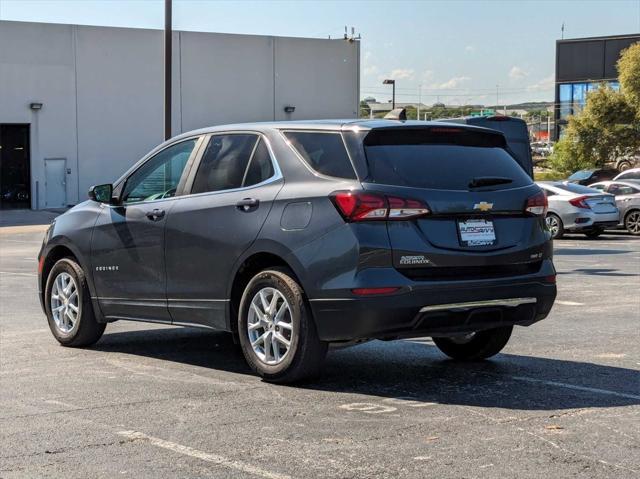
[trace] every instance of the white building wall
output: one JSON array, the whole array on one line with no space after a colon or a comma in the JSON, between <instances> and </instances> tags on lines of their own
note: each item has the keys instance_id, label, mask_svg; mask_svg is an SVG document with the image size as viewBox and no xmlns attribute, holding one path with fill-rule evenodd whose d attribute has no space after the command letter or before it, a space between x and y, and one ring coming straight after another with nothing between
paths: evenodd
<instances>
[{"instance_id":1,"label":"white building wall","mask_svg":"<svg viewBox=\"0 0 640 479\"><path fill-rule=\"evenodd\" d=\"M113 181L144 154L163 140L163 32L155 30L43 24L0 21L0 123L26 123L31 125L32 208L45 208L44 158L67 157L67 204L74 204L85 199L89 185ZM174 134L216 124L289 119L355 118L358 111L359 76L359 42L187 32L173 32L173 76L172 125ZM38 101L45 106L38 112L29 110L29 103ZM284 106L296 107L294 114L284 114Z\"/></svg>"}]
</instances>

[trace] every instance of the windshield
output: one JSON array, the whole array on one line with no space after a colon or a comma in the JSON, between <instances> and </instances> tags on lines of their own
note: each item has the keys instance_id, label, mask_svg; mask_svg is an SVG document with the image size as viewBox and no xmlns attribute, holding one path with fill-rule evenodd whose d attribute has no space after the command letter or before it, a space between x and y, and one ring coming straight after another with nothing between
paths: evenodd
<instances>
[{"instance_id":1,"label":"windshield","mask_svg":"<svg viewBox=\"0 0 640 479\"><path fill-rule=\"evenodd\" d=\"M580 170L571 175L568 179L571 180L580 180L589 178L592 174L594 170Z\"/></svg>"}]
</instances>

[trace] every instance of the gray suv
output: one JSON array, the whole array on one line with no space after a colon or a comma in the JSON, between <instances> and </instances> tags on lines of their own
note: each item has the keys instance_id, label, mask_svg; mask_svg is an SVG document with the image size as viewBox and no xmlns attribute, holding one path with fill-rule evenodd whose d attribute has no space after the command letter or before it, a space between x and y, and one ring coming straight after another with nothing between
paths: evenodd
<instances>
[{"instance_id":1,"label":"gray suv","mask_svg":"<svg viewBox=\"0 0 640 479\"><path fill-rule=\"evenodd\" d=\"M444 353L458 360L477 360L495 355L506 345L514 325L530 326L548 315L556 295L551 236L545 225L547 198L510 154L502 132L464 125L386 120L262 123L222 126L185 133L157 147L113 184L91 187L88 200L57 218L46 233L39 257L40 298L54 337L65 346L87 346L99 340L108 322L129 320L201 327L232 332L252 369L268 381L289 383L318 373L330 343L346 345L368 340L429 336Z\"/></svg>"}]
</instances>

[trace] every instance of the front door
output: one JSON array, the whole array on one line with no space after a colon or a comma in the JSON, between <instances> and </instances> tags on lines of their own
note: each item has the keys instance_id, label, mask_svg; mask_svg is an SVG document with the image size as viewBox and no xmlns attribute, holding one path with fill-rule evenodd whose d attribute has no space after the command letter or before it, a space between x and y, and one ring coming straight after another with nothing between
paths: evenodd
<instances>
[{"instance_id":1,"label":"front door","mask_svg":"<svg viewBox=\"0 0 640 479\"><path fill-rule=\"evenodd\" d=\"M95 287L102 312L108 318L137 319L151 321L169 322L170 318L166 304L166 282L164 252L164 228L182 186L181 182L190 159L194 154L198 140L194 138L171 145L147 160L126 179L117 205L104 205L94 230L92 241L92 265Z\"/></svg>"},{"instance_id":2,"label":"front door","mask_svg":"<svg viewBox=\"0 0 640 479\"><path fill-rule=\"evenodd\" d=\"M178 199L167 221L166 234L167 287L168 305L174 323L187 324L201 324L220 329L226 329L225 313L228 301L228 289L231 283L233 267L243 252L247 250L256 238L270 211L272 203L283 183L264 139L255 134L224 134L212 136L204 152L191 186L186 187L191 194Z\"/></svg>"}]
</instances>

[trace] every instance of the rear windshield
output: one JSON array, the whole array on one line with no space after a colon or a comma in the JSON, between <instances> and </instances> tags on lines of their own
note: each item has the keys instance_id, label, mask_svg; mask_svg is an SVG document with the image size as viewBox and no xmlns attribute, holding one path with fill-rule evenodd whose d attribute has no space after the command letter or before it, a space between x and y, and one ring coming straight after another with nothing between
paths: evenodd
<instances>
[{"instance_id":1,"label":"rear windshield","mask_svg":"<svg viewBox=\"0 0 640 479\"><path fill-rule=\"evenodd\" d=\"M468 190L470 184L474 179L488 177L505 178L512 181L490 187L494 189L499 189L519 187L531 184L531 180L524 170L504 148L504 136L467 130L447 127L417 130L375 130L368 134L364 142L365 151L369 170L368 181L376 183L419 188L458 190Z\"/></svg>"},{"instance_id":2,"label":"rear windshield","mask_svg":"<svg viewBox=\"0 0 640 479\"><path fill-rule=\"evenodd\" d=\"M602 193L596 189L581 185L577 184L569 183L554 183L553 186L559 189L573 193L580 194L585 194Z\"/></svg>"},{"instance_id":3,"label":"rear windshield","mask_svg":"<svg viewBox=\"0 0 640 479\"><path fill-rule=\"evenodd\" d=\"M325 175L340 178L355 179L356 176L340 133L336 132L315 132L285 131L283 133L295 150L313 170Z\"/></svg>"}]
</instances>

